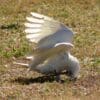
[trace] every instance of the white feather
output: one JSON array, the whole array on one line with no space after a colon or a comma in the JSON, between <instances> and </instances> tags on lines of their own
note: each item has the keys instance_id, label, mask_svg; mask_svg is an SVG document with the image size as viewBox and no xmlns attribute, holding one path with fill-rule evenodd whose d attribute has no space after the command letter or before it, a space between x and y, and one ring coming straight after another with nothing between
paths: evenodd
<instances>
[{"instance_id":1,"label":"white feather","mask_svg":"<svg viewBox=\"0 0 100 100\"><path fill-rule=\"evenodd\" d=\"M29 23L25 23L25 26L31 28L39 28L43 25L39 24L35 24Z\"/></svg>"},{"instance_id":2,"label":"white feather","mask_svg":"<svg viewBox=\"0 0 100 100\"><path fill-rule=\"evenodd\" d=\"M35 38L36 39L31 38L33 39L28 39L29 41L33 43L34 41L34 43L39 41L39 39Z\"/></svg>"},{"instance_id":3,"label":"white feather","mask_svg":"<svg viewBox=\"0 0 100 100\"><path fill-rule=\"evenodd\" d=\"M55 46L55 47L60 46L66 46L73 47L73 44L64 42L60 43L57 43Z\"/></svg>"},{"instance_id":4,"label":"white feather","mask_svg":"<svg viewBox=\"0 0 100 100\"><path fill-rule=\"evenodd\" d=\"M44 23L44 20L42 19L43 20L30 17L25 18L30 22L37 23Z\"/></svg>"},{"instance_id":5,"label":"white feather","mask_svg":"<svg viewBox=\"0 0 100 100\"><path fill-rule=\"evenodd\" d=\"M40 37L40 34L27 34L26 37L28 39L34 38L38 38L39 35Z\"/></svg>"},{"instance_id":6,"label":"white feather","mask_svg":"<svg viewBox=\"0 0 100 100\"><path fill-rule=\"evenodd\" d=\"M48 17L41 14L36 13L32 12L31 11L31 15L36 18L40 19L51 20L52 20L52 19Z\"/></svg>"},{"instance_id":7,"label":"white feather","mask_svg":"<svg viewBox=\"0 0 100 100\"><path fill-rule=\"evenodd\" d=\"M13 62L13 64L24 66L29 67L29 64L23 63Z\"/></svg>"},{"instance_id":8,"label":"white feather","mask_svg":"<svg viewBox=\"0 0 100 100\"><path fill-rule=\"evenodd\" d=\"M25 32L28 33L34 33L41 32L41 29L38 29L29 28L25 29Z\"/></svg>"},{"instance_id":9,"label":"white feather","mask_svg":"<svg viewBox=\"0 0 100 100\"><path fill-rule=\"evenodd\" d=\"M26 59L31 60L35 59L34 58L33 56L26 56Z\"/></svg>"},{"instance_id":10,"label":"white feather","mask_svg":"<svg viewBox=\"0 0 100 100\"><path fill-rule=\"evenodd\" d=\"M37 43L38 48L42 49L43 48L53 47L55 44L64 42L69 43L73 44L72 43L73 33L71 30L61 23L52 19L52 18L42 15L37 13L31 12L32 17L27 17L27 20L31 22L32 23L28 23L24 25L27 27L28 27L30 28L26 28L25 31L26 33L30 33L32 34L37 33L42 34L37 37L33 36L35 37L31 39L31 38L29 39L28 37L29 41L36 43Z\"/></svg>"}]
</instances>

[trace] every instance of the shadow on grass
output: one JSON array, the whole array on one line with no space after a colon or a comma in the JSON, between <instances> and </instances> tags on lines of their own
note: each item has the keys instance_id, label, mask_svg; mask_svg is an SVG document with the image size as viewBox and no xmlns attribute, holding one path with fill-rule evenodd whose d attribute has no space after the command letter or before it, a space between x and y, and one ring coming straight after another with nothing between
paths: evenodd
<instances>
[{"instance_id":1,"label":"shadow on grass","mask_svg":"<svg viewBox=\"0 0 100 100\"><path fill-rule=\"evenodd\" d=\"M80 85L81 87L81 85L85 87L89 87L87 88L91 87L95 86L95 85L99 87L100 86L99 81L100 83L100 75L94 75L96 76L90 75L88 76L87 76L77 80L78 81L74 80L68 80L70 79L65 80L61 80L60 84L61 83L65 83L65 82L69 83L73 83L73 85L78 86ZM42 76L35 78L31 78L19 77L13 80L11 80L11 82L16 83L18 83L22 85L27 85L35 83L43 83L47 82L51 83L55 81L56 81L55 78L55 76L53 75L49 75L51 76Z\"/></svg>"},{"instance_id":2,"label":"shadow on grass","mask_svg":"<svg viewBox=\"0 0 100 100\"><path fill-rule=\"evenodd\" d=\"M72 80L68 78L67 80L61 80L57 81L56 78L57 74L49 74L51 75L46 75L34 78L30 77L32 78L23 77L19 77L11 81L11 82L15 82L21 84L25 85L24 84L28 85L34 83L41 83L50 82L51 83L55 81L62 83L68 82L68 83L72 81L73 82L75 82L77 80L75 79ZM63 72L61 73L59 74L62 75L63 75L67 72Z\"/></svg>"},{"instance_id":3,"label":"shadow on grass","mask_svg":"<svg viewBox=\"0 0 100 100\"><path fill-rule=\"evenodd\" d=\"M32 78L19 77L11 81L13 82L20 83L18 84L23 84L24 86L24 84L28 85L34 83L41 83L50 82L54 82L55 80L55 76L40 76L42 77Z\"/></svg>"},{"instance_id":4,"label":"shadow on grass","mask_svg":"<svg viewBox=\"0 0 100 100\"><path fill-rule=\"evenodd\" d=\"M6 25L2 25L1 24L0 29L4 29L2 30L7 29L17 29L21 26L18 25L18 23L14 23Z\"/></svg>"}]
</instances>

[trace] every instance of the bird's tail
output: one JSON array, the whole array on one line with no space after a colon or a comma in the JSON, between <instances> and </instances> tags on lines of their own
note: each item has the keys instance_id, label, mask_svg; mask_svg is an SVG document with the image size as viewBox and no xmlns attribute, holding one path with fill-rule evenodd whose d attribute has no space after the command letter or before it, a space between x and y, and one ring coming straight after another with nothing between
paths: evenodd
<instances>
[{"instance_id":1,"label":"bird's tail","mask_svg":"<svg viewBox=\"0 0 100 100\"><path fill-rule=\"evenodd\" d=\"M13 64L19 65L27 67L29 67L29 64L23 63L13 62Z\"/></svg>"},{"instance_id":2,"label":"bird's tail","mask_svg":"<svg viewBox=\"0 0 100 100\"><path fill-rule=\"evenodd\" d=\"M33 60L35 58L32 56L26 56L25 59L29 60Z\"/></svg>"}]
</instances>

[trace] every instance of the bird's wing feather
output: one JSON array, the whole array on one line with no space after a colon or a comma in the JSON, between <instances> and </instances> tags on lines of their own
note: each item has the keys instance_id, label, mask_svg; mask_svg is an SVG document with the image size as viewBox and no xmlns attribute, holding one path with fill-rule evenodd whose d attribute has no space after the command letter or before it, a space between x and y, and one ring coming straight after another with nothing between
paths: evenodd
<instances>
[{"instance_id":1,"label":"bird's wing feather","mask_svg":"<svg viewBox=\"0 0 100 100\"><path fill-rule=\"evenodd\" d=\"M25 31L27 34L26 33L26 38L31 42L36 43L38 48L42 48L46 49L49 48L47 49L54 47L55 44L64 42L68 43L72 43L73 33L70 29L66 27L61 23L51 18L37 13L31 12L32 17L31 15L31 17L27 17L27 21L29 22L25 23L26 28Z\"/></svg>"},{"instance_id":2,"label":"bird's wing feather","mask_svg":"<svg viewBox=\"0 0 100 100\"><path fill-rule=\"evenodd\" d=\"M48 58L53 55L56 55L62 52L62 53L68 51L68 53L73 46L71 43L62 42L64 43L57 43L54 47L47 50L48 49L36 49L34 52L34 54L41 56L42 54L44 58L45 55L45 58Z\"/></svg>"}]
</instances>

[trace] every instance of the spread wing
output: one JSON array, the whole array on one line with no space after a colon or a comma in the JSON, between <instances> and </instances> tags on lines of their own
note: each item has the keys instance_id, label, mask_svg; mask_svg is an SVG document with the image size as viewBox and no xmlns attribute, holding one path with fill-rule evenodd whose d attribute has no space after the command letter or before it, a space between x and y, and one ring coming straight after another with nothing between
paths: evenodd
<instances>
[{"instance_id":1,"label":"spread wing","mask_svg":"<svg viewBox=\"0 0 100 100\"><path fill-rule=\"evenodd\" d=\"M31 12L31 17L27 17L26 20L27 18L27 22L25 24L26 28L25 31L27 34L26 33L26 38L31 42L35 43L37 48L34 49L38 50L45 50L50 49L56 47L54 46L60 43L68 43L69 44L72 45L73 33L70 29L61 23L51 18L37 13ZM60 45L59 47L61 48L61 44ZM68 44L68 48L69 48L69 46Z\"/></svg>"},{"instance_id":2,"label":"spread wing","mask_svg":"<svg viewBox=\"0 0 100 100\"><path fill-rule=\"evenodd\" d=\"M31 17L27 17L27 22L25 24L26 28L25 30L26 34L26 38L31 42L36 44L36 46L34 50L34 54L32 57L32 55L26 58L32 60L32 64L28 65L30 64L19 63L15 63L18 64L28 66L29 66L33 69L38 65L42 63L47 59L52 56L53 57L55 56L53 55L58 55L62 52L65 52L67 49L69 52L70 48L74 45L72 45L73 33L70 29L61 23L57 21L56 21L53 19L43 15L37 13L31 12Z\"/></svg>"},{"instance_id":3,"label":"spread wing","mask_svg":"<svg viewBox=\"0 0 100 100\"><path fill-rule=\"evenodd\" d=\"M39 41L48 36L53 34L54 33L60 28L60 24L57 24L59 23L50 18L46 16L35 13L32 12L31 15L33 16L29 17L26 18L28 22L24 24L26 25L24 26L28 27L25 29L26 34L27 32L26 38L29 39L30 42L39 43Z\"/></svg>"}]
</instances>

